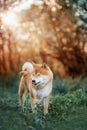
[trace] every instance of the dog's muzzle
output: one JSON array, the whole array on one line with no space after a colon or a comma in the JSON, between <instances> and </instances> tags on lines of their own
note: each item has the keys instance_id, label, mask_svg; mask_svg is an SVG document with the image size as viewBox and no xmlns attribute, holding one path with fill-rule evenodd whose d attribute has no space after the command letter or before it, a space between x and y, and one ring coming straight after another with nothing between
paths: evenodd
<instances>
[{"instance_id":1,"label":"dog's muzzle","mask_svg":"<svg viewBox=\"0 0 87 130\"><path fill-rule=\"evenodd\" d=\"M32 84L33 84L37 86L41 83L39 82L34 81L36 80L32 80Z\"/></svg>"}]
</instances>

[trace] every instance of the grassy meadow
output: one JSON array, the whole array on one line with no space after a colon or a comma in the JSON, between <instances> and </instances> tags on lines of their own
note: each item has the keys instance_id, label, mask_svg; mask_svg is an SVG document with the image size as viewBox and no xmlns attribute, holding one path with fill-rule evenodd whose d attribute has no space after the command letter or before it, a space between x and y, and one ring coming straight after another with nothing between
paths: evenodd
<instances>
[{"instance_id":1,"label":"grassy meadow","mask_svg":"<svg viewBox=\"0 0 87 130\"><path fill-rule=\"evenodd\" d=\"M42 103L38 103L37 106L37 111L33 114L31 111L30 100L29 95L27 98L24 111L23 112L19 104L18 91L18 87L20 79L20 77L14 78L14 76L8 76L5 78L1 77L0 80L0 130L20 130L18 129L25 130L86 130L87 128L87 100L86 83L86 79L77 83L78 82L70 82L64 79L61 79L57 77L54 79L53 86L53 91L50 102L49 109L49 115L48 113L45 117L42 112L43 110Z\"/></svg>"}]
</instances>

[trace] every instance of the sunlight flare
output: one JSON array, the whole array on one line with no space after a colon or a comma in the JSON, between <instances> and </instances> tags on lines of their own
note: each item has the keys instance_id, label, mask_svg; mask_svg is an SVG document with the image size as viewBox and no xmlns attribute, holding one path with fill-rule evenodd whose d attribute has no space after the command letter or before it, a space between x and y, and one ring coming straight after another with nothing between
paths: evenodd
<instances>
[{"instance_id":1,"label":"sunlight flare","mask_svg":"<svg viewBox=\"0 0 87 130\"><path fill-rule=\"evenodd\" d=\"M1 15L2 23L5 25L7 25L10 26L8 25L13 26L14 25L15 27L18 23L18 20L16 14L15 16L14 12L9 11L5 13L2 13Z\"/></svg>"}]
</instances>

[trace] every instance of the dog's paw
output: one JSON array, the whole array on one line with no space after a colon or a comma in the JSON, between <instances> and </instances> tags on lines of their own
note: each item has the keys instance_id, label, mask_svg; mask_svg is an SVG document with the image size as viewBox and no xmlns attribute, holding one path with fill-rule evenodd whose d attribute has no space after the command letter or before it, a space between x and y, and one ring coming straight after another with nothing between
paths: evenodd
<instances>
[{"instance_id":1,"label":"dog's paw","mask_svg":"<svg viewBox=\"0 0 87 130\"><path fill-rule=\"evenodd\" d=\"M48 111L44 111L44 115L45 117L48 113Z\"/></svg>"}]
</instances>

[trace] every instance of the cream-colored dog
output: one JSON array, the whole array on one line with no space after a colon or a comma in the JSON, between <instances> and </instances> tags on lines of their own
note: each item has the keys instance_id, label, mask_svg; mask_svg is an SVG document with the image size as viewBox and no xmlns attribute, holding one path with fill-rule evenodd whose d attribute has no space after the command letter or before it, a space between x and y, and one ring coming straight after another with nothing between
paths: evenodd
<instances>
[{"instance_id":1,"label":"cream-colored dog","mask_svg":"<svg viewBox=\"0 0 87 130\"><path fill-rule=\"evenodd\" d=\"M44 114L45 116L48 112L49 101L52 90L53 72L52 74L52 72L48 65L44 64L36 64L34 63L30 65L30 63L28 64L29 63L25 63L22 68L22 71L20 72L22 75L22 76L19 88L19 93L21 105L24 106L24 101L26 100L24 100L27 93L30 92L31 104L32 110L34 113L35 109L35 105L36 99L42 99L44 103Z\"/></svg>"}]
</instances>

